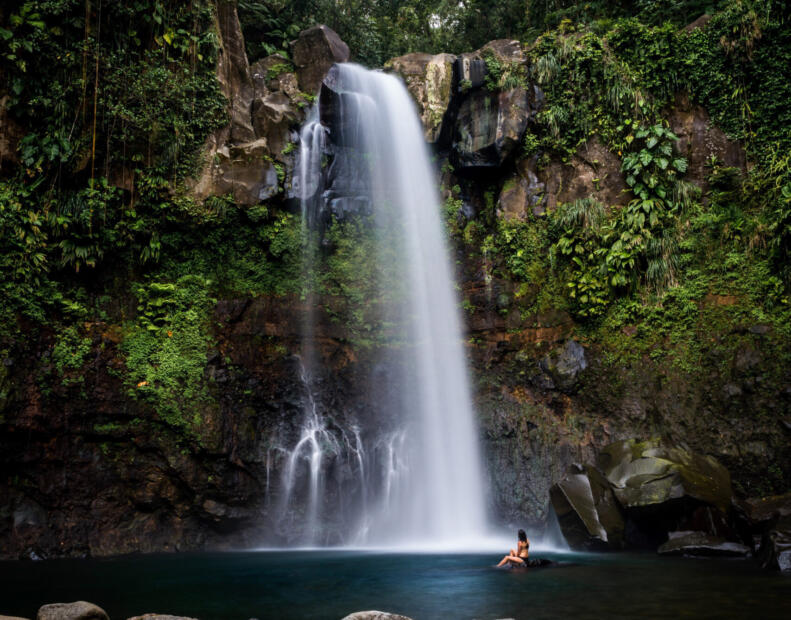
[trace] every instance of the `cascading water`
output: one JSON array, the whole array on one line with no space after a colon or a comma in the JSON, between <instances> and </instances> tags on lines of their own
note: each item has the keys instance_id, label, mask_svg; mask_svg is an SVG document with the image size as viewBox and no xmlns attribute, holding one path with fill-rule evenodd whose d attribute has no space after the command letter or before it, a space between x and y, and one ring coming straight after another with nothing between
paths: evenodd
<instances>
[{"instance_id":1,"label":"cascading water","mask_svg":"<svg viewBox=\"0 0 791 620\"><path fill-rule=\"evenodd\" d=\"M340 511L344 530L331 542L363 545L466 546L486 535L485 497L477 436L466 370L461 327L434 172L413 102L398 78L348 64L334 66L324 83L319 102L301 131L300 159L294 187L302 198L302 212L306 235L321 228L323 222L353 213L371 215L378 235L396 254L381 251L370 259L396 263L395 278L380 285L393 295L386 315L403 329L383 355L390 366L397 365L404 370L387 375L399 402L379 401L388 425L338 424L330 411L319 411L311 378L317 362L313 342L314 302L312 290L308 292L300 375L307 395L302 428L296 443L284 450L281 517L292 528L299 529L301 543L320 544L330 542L321 529L329 511ZM312 252L306 259L306 274L314 269ZM328 501L332 482L335 501Z\"/></svg>"}]
</instances>

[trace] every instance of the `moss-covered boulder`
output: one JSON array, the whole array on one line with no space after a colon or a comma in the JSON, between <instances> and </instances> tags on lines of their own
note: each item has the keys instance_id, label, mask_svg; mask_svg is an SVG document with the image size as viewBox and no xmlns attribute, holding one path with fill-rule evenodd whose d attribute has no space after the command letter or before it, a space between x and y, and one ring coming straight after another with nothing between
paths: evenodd
<instances>
[{"instance_id":1,"label":"moss-covered boulder","mask_svg":"<svg viewBox=\"0 0 791 620\"><path fill-rule=\"evenodd\" d=\"M701 455L676 446L665 446L657 439L642 441L631 439L610 444L599 453L597 465L611 483L617 499L624 508L637 508L660 504L687 497L713 506L726 513L731 504L732 494L730 475L727 469L711 456Z\"/></svg>"}]
</instances>

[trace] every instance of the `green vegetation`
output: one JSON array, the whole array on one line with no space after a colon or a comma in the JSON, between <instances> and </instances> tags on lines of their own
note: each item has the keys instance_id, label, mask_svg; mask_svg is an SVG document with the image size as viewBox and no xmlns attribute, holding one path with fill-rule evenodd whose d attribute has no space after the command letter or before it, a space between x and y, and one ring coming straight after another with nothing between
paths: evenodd
<instances>
[{"instance_id":1,"label":"green vegetation","mask_svg":"<svg viewBox=\"0 0 791 620\"><path fill-rule=\"evenodd\" d=\"M126 356L127 380L130 397L144 399L151 403L162 421L174 427L192 430L201 423L201 409L212 400L203 377L210 340L207 328L210 313L215 301L209 297L207 290L211 283L197 276L185 276L173 283L153 282L135 285L134 289L139 302L137 319L126 324L122 349Z\"/></svg>"}]
</instances>

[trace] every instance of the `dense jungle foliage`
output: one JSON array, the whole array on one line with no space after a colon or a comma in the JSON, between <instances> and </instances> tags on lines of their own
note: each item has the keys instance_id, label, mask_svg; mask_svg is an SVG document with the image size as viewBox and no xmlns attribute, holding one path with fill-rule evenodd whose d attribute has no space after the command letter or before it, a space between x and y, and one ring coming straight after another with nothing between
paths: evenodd
<instances>
[{"instance_id":1,"label":"dense jungle foliage","mask_svg":"<svg viewBox=\"0 0 791 620\"><path fill-rule=\"evenodd\" d=\"M491 89L507 88L527 79L541 85L547 103L525 139L524 153L545 165L553 158L567 159L595 134L619 157L634 200L620 210L587 198L519 224L497 219L495 201L502 180L492 180L486 208L470 222L459 214L459 193L449 202L449 227L468 252L481 254L493 274L522 284L516 303L526 319L552 307L569 311L590 337L603 343L614 356L666 355L658 343L673 343L673 361L690 370L701 354L697 331L735 323L770 323L788 343L791 236L791 28L788 5L778 0L644 0L611 2L434 0L267 0L239 0L239 12L251 61L276 51L288 56L288 44L304 26L326 22L346 40L358 61L374 66L408 51L470 51L499 36L519 38L529 51L530 71L516 75L490 59ZM41 333L57 332L49 380L76 381L88 352L84 326L97 321L120 325L129 392L150 402L171 426L190 426L189 405L212 399L201 383L210 337L211 300L222 296L299 293L302 289L300 220L275 202L246 209L223 197L196 201L184 183L201 165L200 148L209 133L227 123L226 105L215 76L218 47L214 0L9 0L0 6L0 100L24 132L17 154L20 164L0 168L0 353L21 349ZM752 166L746 174L710 160L705 196L684 179L687 164L667 123L667 111L681 92L706 107L717 126L743 143ZM364 240L360 229L337 227L329 233L335 252L320 275L322 290L348 300L348 312L338 320L351 320L361 343L372 343L372 327L359 303L371 303ZM736 295L736 305L708 310L703 301L708 294ZM682 29L705 11L714 15L705 29ZM626 345L620 335L626 325L640 325L637 338Z\"/></svg>"}]
</instances>

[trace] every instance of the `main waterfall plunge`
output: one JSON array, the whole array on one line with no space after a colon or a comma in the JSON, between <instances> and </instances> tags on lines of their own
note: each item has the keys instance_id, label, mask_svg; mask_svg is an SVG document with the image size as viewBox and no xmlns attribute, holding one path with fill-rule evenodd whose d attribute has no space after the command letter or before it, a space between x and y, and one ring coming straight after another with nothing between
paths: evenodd
<instances>
[{"instance_id":1,"label":"main waterfall plunge","mask_svg":"<svg viewBox=\"0 0 791 620\"><path fill-rule=\"evenodd\" d=\"M315 379L320 370L314 335L314 290L306 291L306 311L300 369L305 395L299 434L277 448L281 466L268 485L280 485L275 512L283 539L295 545L345 544L350 545L449 547L470 545L486 536L485 495L476 428L466 372L462 332L434 171L413 102L398 78L350 64L333 66L323 85L319 102L302 129L298 168L294 181L295 192L301 197L305 235L319 236L330 221L350 217L368 221L377 242L374 256L383 300L378 316L390 329L389 343L381 348L380 367L374 410L359 420L319 405L321 387ZM306 252L306 276L314 271L314 253Z\"/></svg>"}]
</instances>

